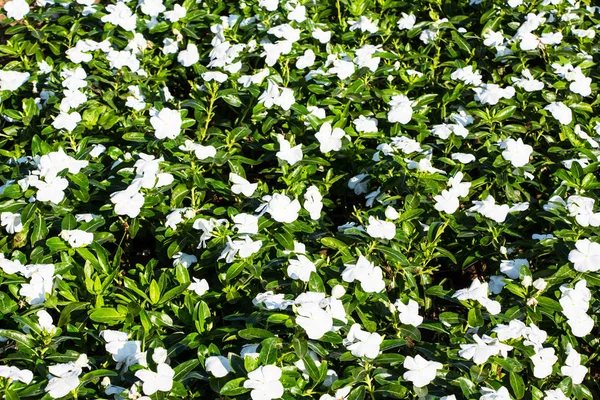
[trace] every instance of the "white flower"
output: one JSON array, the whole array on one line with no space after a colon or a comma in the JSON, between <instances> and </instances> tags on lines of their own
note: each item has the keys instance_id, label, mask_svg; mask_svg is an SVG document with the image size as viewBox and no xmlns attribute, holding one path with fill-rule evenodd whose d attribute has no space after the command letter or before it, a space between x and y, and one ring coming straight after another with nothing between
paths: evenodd
<instances>
[{"instance_id":1,"label":"white flower","mask_svg":"<svg viewBox=\"0 0 600 400\"><path fill-rule=\"evenodd\" d=\"M502 98L507 99L512 98L515 94L515 90L511 85L506 88L502 88L496 84L483 84L478 87L472 89L476 94L474 99L484 105L488 104L493 105L497 104Z\"/></svg>"},{"instance_id":2,"label":"white flower","mask_svg":"<svg viewBox=\"0 0 600 400\"><path fill-rule=\"evenodd\" d=\"M409 300L407 305L398 299L394 304L399 314L400 321L404 324L411 325L417 327L423 322L423 317L419 315L419 306L417 302L411 299Z\"/></svg>"},{"instance_id":3,"label":"white flower","mask_svg":"<svg viewBox=\"0 0 600 400\"><path fill-rule=\"evenodd\" d=\"M250 357L256 359L259 357L259 352L257 352L257 350L260 344L256 343L257 344L244 344L240 352L240 357L243 359L247 358L245 357Z\"/></svg>"},{"instance_id":4,"label":"white flower","mask_svg":"<svg viewBox=\"0 0 600 400\"><path fill-rule=\"evenodd\" d=\"M412 29L416 22L416 17L412 14L407 14L403 12L401 13L402 17L397 22L398 28L401 30L408 30Z\"/></svg>"},{"instance_id":5,"label":"white flower","mask_svg":"<svg viewBox=\"0 0 600 400\"><path fill-rule=\"evenodd\" d=\"M285 139L283 135L279 134L278 133L277 138L280 148L276 155L277 158L287 162L291 165L293 165L302 160L303 156L302 148L302 144L299 144L293 147L292 148L290 142Z\"/></svg>"},{"instance_id":6,"label":"white flower","mask_svg":"<svg viewBox=\"0 0 600 400\"><path fill-rule=\"evenodd\" d=\"M179 52L177 59L179 63L185 67L189 67L198 62L199 60L199 54L198 49L196 45L188 42L187 48Z\"/></svg>"},{"instance_id":7,"label":"white flower","mask_svg":"<svg viewBox=\"0 0 600 400\"><path fill-rule=\"evenodd\" d=\"M566 353L567 353L567 357L565 361L565 365L561 368L561 372L563 376L571 377L572 381L574 385L578 385L582 383L587 373L587 368L583 365L581 365L581 356L577 351L573 349L570 343L568 343Z\"/></svg>"},{"instance_id":8,"label":"white flower","mask_svg":"<svg viewBox=\"0 0 600 400\"><path fill-rule=\"evenodd\" d=\"M315 54L311 49L307 49L302 56L298 57L295 65L297 69L303 69L314 66L315 60Z\"/></svg>"},{"instance_id":9,"label":"white flower","mask_svg":"<svg viewBox=\"0 0 600 400\"><path fill-rule=\"evenodd\" d=\"M262 241L254 241L247 235L241 236L241 240L234 240L232 241L230 237L227 237L227 244L225 248L220 255L218 259L225 259L227 263L231 263L234 259L237 253L242 258L247 258L259 251L262 246Z\"/></svg>"},{"instance_id":10,"label":"white flower","mask_svg":"<svg viewBox=\"0 0 600 400\"><path fill-rule=\"evenodd\" d=\"M388 114L388 121L391 123L396 123L407 124L412 118L413 111L412 106L414 102L410 100L404 95L396 95L391 98L390 104L391 108Z\"/></svg>"},{"instance_id":11,"label":"white flower","mask_svg":"<svg viewBox=\"0 0 600 400\"><path fill-rule=\"evenodd\" d=\"M94 238L93 233L80 230L77 229L73 230L62 230L59 236L66 241L67 241L72 248L77 248L86 246L92 243Z\"/></svg>"},{"instance_id":12,"label":"white flower","mask_svg":"<svg viewBox=\"0 0 600 400\"><path fill-rule=\"evenodd\" d=\"M227 358L222 356L212 356L205 359L205 367L206 371L210 373L217 378L221 378L227 375L228 373L233 371Z\"/></svg>"},{"instance_id":13,"label":"white flower","mask_svg":"<svg viewBox=\"0 0 600 400\"><path fill-rule=\"evenodd\" d=\"M301 206L297 199L290 199L288 196L276 193L272 196L268 196L266 210L270 213L272 218L278 222L291 223L295 221L298 217L298 213L301 208ZM267 197L266 195L263 200Z\"/></svg>"},{"instance_id":14,"label":"white flower","mask_svg":"<svg viewBox=\"0 0 600 400\"><path fill-rule=\"evenodd\" d=\"M355 70L355 65L353 62L342 60L334 60L333 63L333 67L328 70L328 73L332 74L336 74L340 80L344 80L348 78L354 74Z\"/></svg>"},{"instance_id":15,"label":"white flower","mask_svg":"<svg viewBox=\"0 0 600 400\"><path fill-rule=\"evenodd\" d=\"M258 186L258 183L251 183L239 175L232 172L229 175L229 180L234 183L231 187L231 191L235 194L243 194L247 197L251 197L254 193Z\"/></svg>"},{"instance_id":16,"label":"white flower","mask_svg":"<svg viewBox=\"0 0 600 400\"><path fill-rule=\"evenodd\" d=\"M398 219L400 216L396 209L395 209L391 206L386 207L386 208L384 213L387 219L394 220Z\"/></svg>"},{"instance_id":17,"label":"white flower","mask_svg":"<svg viewBox=\"0 0 600 400\"><path fill-rule=\"evenodd\" d=\"M369 133L378 132L378 119L370 117L366 117L361 115L356 119L352 122L354 123L356 131L362 133Z\"/></svg>"},{"instance_id":18,"label":"white flower","mask_svg":"<svg viewBox=\"0 0 600 400\"><path fill-rule=\"evenodd\" d=\"M451 79L455 80L459 80L463 82L468 85L477 86L482 85L482 77L480 72L476 70L474 66L465 66L467 67L460 68L455 71L451 74Z\"/></svg>"},{"instance_id":19,"label":"white flower","mask_svg":"<svg viewBox=\"0 0 600 400\"><path fill-rule=\"evenodd\" d=\"M173 260L173 266L181 265L187 269L188 268L192 265L196 263L197 263L198 260L196 256L192 254L182 253L184 252L179 252L173 255L174 262Z\"/></svg>"},{"instance_id":20,"label":"white flower","mask_svg":"<svg viewBox=\"0 0 600 400\"><path fill-rule=\"evenodd\" d=\"M313 185L314 186L309 187L304 195L305 202L304 203L304 208L309 212L311 219L316 220L320 218L321 212L323 205L322 200L323 198L319 191L317 187Z\"/></svg>"},{"instance_id":21,"label":"white flower","mask_svg":"<svg viewBox=\"0 0 600 400\"><path fill-rule=\"evenodd\" d=\"M92 149L89 154L90 156L94 158L98 158L100 155L106 151L106 147L104 145L100 144L94 144L92 147Z\"/></svg>"},{"instance_id":22,"label":"white flower","mask_svg":"<svg viewBox=\"0 0 600 400\"><path fill-rule=\"evenodd\" d=\"M130 186L126 189L121 191L115 192L111 194L111 201L115 206L115 213L118 215L127 215L132 218L134 218L138 216L144 203L144 197L135 186Z\"/></svg>"},{"instance_id":23,"label":"white flower","mask_svg":"<svg viewBox=\"0 0 600 400\"><path fill-rule=\"evenodd\" d=\"M491 276L488 285L491 293L495 294L499 294L507 283L504 281L504 277L499 275L493 275L495 276Z\"/></svg>"},{"instance_id":24,"label":"white flower","mask_svg":"<svg viewBox=\"0 0 600 400\"><path fill-rule=\"evenodd\" d=\"M296 3L295 8L292 8L287 17L289 20L294 21L301 23L305 21L306 19L306 7L302 5ZM288 7L292 7L290 3L288 3Z\"/></svg>"},{"instance_id":25,"label":"white flower","mask_svg":"<svg viewBox=\"0 0 600 400\"><path fill-rule=\"evenodd\" d=\"M21 273L30 279L29 283L20 285L19 295L24 297L28 304L34 305L43 303L46 299L46 294L53 294L53 287L55 268L53 264L34 264L32 265L27 265Z\"/></svg>"},{"instance_id":26,"label":"white flower","mask_svg":"<svg viewBox=\"0 0 600 400\"><path fill-rule=\"evenodd\" d=\"M240 213L233 217L233 221L235 224L234 229L236 229L239 234L245 233L246 234L258 234L258 222L259 218L253 215L245 213Z\"/></svg>"},{"instance_id":27,"label":"white flower","mask_svg":"<svg viewBox=\"0 0 600 400\"><path fill-rule=\"evenodd\" d=\"M259 103L263 103L266 108L271 108L274 104L280 107L285 111L289 110L295 102L294 94L292 89L286 88L281 88L271 80L268 80L268 84L267 89L262 93L258 99Z\"/></svg>"},{"instance_id":28,"label":"white flower","mask_svg":"<svg viewBox=\"0 0 600 400\"><path fill-rule=\"evenodd\" d=\"M543 400L569 400L569 398L560 390L562 389L556 389L552 390L548 390L544 391L545 395L546 395Z\"/></svg>"},{"instance_id":29,"label":"white flower","mask_svg":"<svg viewBox=\"0 0 600 400\"><path fill-rule=\"evenodd\" d=\"M189 285L187 289L191 291L194 291L198 296L202 296L209 290L209 286L207 281L206 280L206 279L199 280L198 278L193 277L193 282Z\"/></svg>"},{"instance_id":30,"label":"white flower","mask_svg":"<svg viewBox=\"0 0 600 400\"><path fill-rule=\"evenodd\" d=\"M346 293L346 289L341 285L337 284L339 285L334 286L331 291L331 296L336 299L338 299L342 297Z\"/></svg>"},{"instance_id":31,"label":"white flower","mask_svg":"<svg viewBox=\"0 0 600 400\"><path fill-rule=\"evenodd\" d=\"M498 339L492 338L486 335L481 338L476 333L473 337L475 344L460 344L461 349L458 354L462 357L468 360L472 359L475 364L479 365L485 363L492 356L502 355L505 359L507 356L507 352L512 350L512 346L507 345L499 342Z\"/></svg>"},{"instance_id":32,"label":"white flower","mask_svg":"<svg viewBox=\"0 0 600 400\"><path fill-rule=\"evenodd\" d=\"M177 53L179 50L178 41L170 38L164 38L163 41L163 49L162 51L165 55Z\"/></svg>"},{"instance_id":33,"label":"white flower","mask_svg":"<svg viewBox=\"0 0 600 400\"><path fill-rule=\"evenodd\" d=\"M42 328L42 330L48 333L50 333L54 332L55 328L56 328L53 322L51 315L45 310L39 310L36 314L38 317L38 323Z\"/></svg>"},{"instance_id":34,"label":"white flower","mask_svg":"<svg viewBox=\"0 0 600 400\"><path fill-rule=\"evenodd\" d=\"M529 158L532 154L533 150L532 146L523 143L522 139L520 138L516 140L510 138L503 142L505 150L502 153L503 158L511 163L515 167L522 167L529 163Z\"/></svg>"},{"instance_id":35,"label":"white flower","mask_svg":"<svg viewBox=\"0 0 600 400\"><path fill-rule=\"evenodd\" d=\"M213 146L205 146L195 143L188 139L186 139L183 145L179 146L179 149L188 152L194 152L195 156L200 160L205 160L203 159L214 157L216 154L216 148Z\"/></svg>"},{"instance_id":36,"label":"white flower","mask_svg":"<svg viewBox=\"0 0 600 400\"><path fill-rule=\"evenodd\" d=\"M331 123L327 122L320 127L319 132L315 136L320 144L320 151L323 153L327 153L331 151L337 151L341 150L342 146L342 141L341 139L347 136L345 132L340 128L336 128L332 129Z\"/></svg>"},{"instance_id":37,"label":"white flower","mask_svg":"<svg viewBox=\"0 0 600 400\"><path fill-rule=\"evenodd\" d=\"M415 169L421 172L430 173L434 173L447 174L444 171L433 167L431 161L430 156L422 157L418 162L408 159L404 159L407 164L407 169Z\"/></svg>"},{"instance_id":38,"label":"white flower","mask_svg":"<svg viewBox=\"0 0 600 400\"><path fill-rule=\"evenodd\" d=\"M426 386L435 379L437 371L444 367L441 363L433 361L429 361L418 355L415 357L407 356L405 359L403 364L404 368L408 370L403 375L404 379L413 383L415 387L420 388Z\"/></svg>"},{"instance_id":39,"label":"white flower","mask_svg":"<svg viewBox=\"0 0 600 400\"><path fill-rule=\"evenodd\" d=\"M135 376L143 382L143 386L142 386L144 394L149 396L159 391L164 392L168 392L172 389L173 383L173 378L175 373L171 367L165 363L157 364L157 368L156 372L144 369L136 371Z\"/></svg>"},{"instance_id":40,"label":"white flower","mask_svg":"<svg viewBox=\"0 0 600 400\"><path fill-rule=\"evenodd\" d=\"M68 113L61 111L59 115L53 120L52 126L57 129L66 129L69 133L73 131L81 120L81 116L78 112Z\"/></svg>"},{"instance_id":41,"label":"white flower","mask_svg":"<svg viewBox=\"0 0 600 400\"><path fill-rule=\"evenodd\" d=\"M383 274L381 268L374 265L374 263L368 261L364 256L360 255L356 264L344 264L346 268L342 273L342 279L346 282L351 282L358 280L361 284L362 289L366 292L371 293L376 293L382 291L385 287L385 283L383 279Z\"/></svg>"},{"instance_id":42,"label":"white flower","mask_svg":"<svg viewBox=\"0 0 600 400\"><path fill-rule=\"evenodd\" d=\"M290 278L296 280L300 280L304 282L308 282L310 277L311 272L316 272L316 265L305 256L300 254L301 255L297 255L297 259L292 259L289 261L289 265L287 269L287 273Z\"/></svg>"},{"instance_id":43,"label":"white flower","mask_svg":"<svg viewBox=\"0 0 600 400\"><path fill-rule=\"evenodd\" d=\"M33 375L32 371L25 369L22 370L16 367L12 366L0 365L0 376L7 379L11 379L15 381L19 381L29 385L33 379Z\"/></svg>"},{"instance_id":44,"label":"white flower","mask_svg":"<svg viewBox=\"0 0 600 400\"><path fill-rule=\"evenodd\" d=\"M4 9L8 18L12 18L16 20L21 20L28 14L30 10L29 3L24 0L13 0L5 3L4 5Z\"/></svg>"},{"instance_id":45,"label":"white flower","mask_svg":"<svg viewBox=\"0 0 600 400\"><path fill-rule=\"evenodd\" d=\"M181 126L183 122L179 111L168 108L163 108L162 110L151 117L150 122L155 131L155 137L158 139L174 139L181 133Z\"/></svg>"},{"instance_id":46,"label":"white flower","mask_svg":"<svg viewBox=\"0 0 600 400\"><path fill-rule=\"evenodd\" d=\"M318 28L314 28L316 29L313 29L311 34L313 38L317 39L319 42L323 44L328 43L331 39L331 32L329 31L324 31Z\"/></svg>"},{"instance_id":47,"label":"white flower","mask_svg":"<svg viewBox=\"0 0 600 400\"><path fill-rule=\"evenodd\" d=\"M507 204L499 205L495 203L495 199L490 194L485 200L481 201L473 201L474 206L468 210L477 212L483 216L491 219L499 223L504 222L507 216L510 208Z\"/></svg>"},{"instance_id":48,"label":"white flower","mask_svg":"<svg viewBox=\"0 0 600 400\"><path fill-rule=\"evenodd\" d=\"M166 10L166 8L161 0L142 0L140 8L143 13L151 17L156 17L160 14Z\"/></svg>"},{"instance_id":49,"label":"white flower","mask_svg":"<svg viewBox=\"0 0 600 400\"><path fill-rule=\"evenodd\" d=\"M572 122L572 111L568 106L561 102L553 102L543 108L550 112L554 118L558 120L560 124L567 125Z\"/></svg>"},{"instance_id":50,"label":"white flower","mask_svg":"<svg viewBox=\"0 0 600 400\"><path fill-rule=\"evenodd\" d=\"M442 211L448 214L453 214L458 208L460 204L458 197L453 191L443 190L441 194L433 197L436 203L434 207L437 211Z\"/></svg>"},{"instance_id":51,"label":"white flower","mask_svg":"<svg viewBox=\"0 0 600 400\"><path fill-rule=\"evenodd\" d=\"M595 213L594 208L595 200L591 198L575 195L573 195L568 198L566 205L570 216L574 216L578 224L585 227L590 226L596 227L600 225L600 213ZM554 200L558 201L558 197Z\"/></svg>"},{"instance_id":52,"label":"white flower","mask_svg":"<svg viewBox=\"0 0 600 400\"><path fill-rule=\"evenodd\" d=\"M0 224L6 229L7 233L12 234L22 231L23 227L20 214L16 213L8 212L2 212L0 215Z\"/></svg>"},{"instance_id":53,"label":"white flower","mask_svg":"<svg viewBox=\"0 0 600 400\"><path fill-rule=\"evenodd\" d=\"M274 365L268 365L264 366L260 366L248 374L248 380L244 381L244 388L252 389L251 393L250 393L252 400L268 400L277 399L283 396L284 388L280 380L282 373L280 368Z\"/></svg>"},{"instance_id":54,"label":"white flower","mask_svg":"<svg viewBox=\"0 0 600 400\"><path fill-rule=\"evenodd\" d=\"M503 44L504 43L504 39L503 34L501 31L497 32L491 30L487 30L483 35L484 39L484 45L488 47L496 47Z\"/></svg>"},{"instance_id":55,"label":"white flower","mask_svg":"<svg viewBox=\"0 0 600 400\"><path fill-rule=\"evenodd\" d=\"M356 357L364 357L370 359L376 358L380 352L380 346L383 340L383 339L379 333L371 333L362 330L360 324L353 324L346 338L343 342L344 346Z\"/></svg>"},{"instance_id":56,"label":"white flower","mask_svg":"<svg viewBox=\"0 0 600 400\"><path fill-rule=\"evenodd\" d=\"M370 19L364 16L362 16L356 21L349 20L348 23L350 26L350 32L358 29L363 32L376 33L378 29L376 22L371 21Z\"/></svg>"},{"instance_id":57,"label":"white flower","mask_svg":"<svg viewBox=\"0 0 600 400\"><path fill-rule=\"evenodd\" d=\"M321 400L345 400L347 399L350 392L351 392L352 388L351 386L347 386L336 390L334 396L332 396L328 394L324 394L318 399Z\"/></svg>"},{"instance_id":58,"label":"white flower","mask_svg":"<svg viewBox=\"0 0 600 400\"><path fill-rule=\"evenodd\" d=\"M374 238L379 238L389 240L393 239L396 233L396 227L394 223L380 220L370 215L369 220L369 224L366 230L369 235Z\"/></svg>"},{"instance_id":59,"label":"white flower","mask_svg":"<svg viewBox=\"0 0 600 400\"><path fill-rule=\"evenodd\" d=\"M208 82L215 81L219 83L223 83L227 81L228 77L228 75L218 71L210 71L202 74L201 75L204 80Z\"/></svg>"},{"instance_id":60,"label":"white flower","mask_svg":"<svg viewBox=\"0 0 600 400\"><path fill-rule=\"evenodd\" d=\"M308 303L300 305L297 310L298 315L295 322L305 330L309 339L319 339L333 328L333 318L327 311L323 309L316 303Z\"/></svg>"},{"instance_id":61,"label":"white flower","mask_svg":"<svg viewBox=\"0 0 600 400\"><path fill-rule=\"evenodd\" d=\"M64 397L79 386L79 376L82 372L82 367L76 362L68 362L70 363L59 364L48 367L49 376L48 374L49 380L45 390L51 397L56 399Z\"/></svg>"},{"instance_id":62,"label":"white flower","mask_svg":"<svg viewBox=\"0 0 600 400\"><path fill-rule=\"evenodd\" d=\"M478 400L512 400L509 391L502 385L497 391L491 388L487 388L483 387L481 390L482 396Z\"/></svg>"},{"instance_id":63,"label":"white flower","mask_svg":"<svg viewBox=\"0 0 600 400\"><path fill-rule=\"evenodd\" d=\"M594 320L588 315L584 312L580 311L574 315L570 315L570 317L567 322L571 329L573 335L577 337L583 337L589 334L593 330L594 326Z\"/></svg>"},{"instance_id":64,"label":"white flower","mask_svg":"<svg viewBox=\"0 0 600 400\"><path fill-rule=\"evenodd\" d=\"M113 360L117 362L117 369L121 368L122 365L125 370L131 365L140 364L145 365L146 352L141 352L141 342L128 340L128 335L124 332L109 330L105 330L100 333L100 336L106 341L105 350L112 355Z\"/></svg>"},{"instance_id":65,"label":"white flower","mask_svg":"<svg viewBox=\"0 0 600 400\"><path fill-rule=\"evenodd\" d=\"M164 12L164 17L167 19L171 22L176 22L185 17L187 12L186 8L178 4L175 4L173 10Z\"/></svg>"},{"instance_id":66,"label":"white flower","mask_svg":"<svg viewBox=\"0 0 600 400\"><path fill-rule=\"evenodd\" d=\"M531 359L534 365L533 374L536 378L540 379L544 379L552 374L552 368L554 364L558 361L558 357L555 354L555 349L550 347L548 348L544 348L538 349Z\"/></svg>"},{"instance_id":67,"label":"white flower","mask_svg":"<svg viewBox=\"0 0 600 400\"><path fill-rule=\"evenodd\" d=\"M522 266L527 268L531 267L527 259L515 259L513 260L505 260L501 261L500 267L500 271L512 279L519 279L520 271Z\"/></svg>"},{"instance_id":68,"label":"white flower","mask_svg":"<svg viewBox=\"0 0 600 400\"><path fill-rule=\"evenodd\" d=\"M515 339L520 339L526 331L526 325L522 322L515 319L510 321L508 325L502 324L498 324L492 331L496 333L498 340L503 341Z\"/></svg>"},{"instance_id":69,"label":"white flower","mask_svg":"<svg viewBox=\"0 0 600 400\"><path fill-rule=\"evenodd\" d=\"M360 174L351 178L348 182L348 188L352 189L356 195L359 195L367 192L368 188L368 183L369 179L366 179L370 176L366 174Z\"/></svg>"},{"instance_id":70,"label":"white flower","mask_svg":"<svg viewBox=\"0 0 600 400\"><path fill-rule=\"evenodd\" d=\"M127 31L134 31L136 27L136 15L132 13L131 9L123 2L117 2L116 6L112 4L106 6L106 11L110 13L101 18L101 22L107 22L120 26Z\"/></svg>"},{"instance_id":71,"label":"white flower","mask_svg":"<svg viewBox=\"0 0 600 400\"><path fill-rule=\"evenodd\" d=\"M257 306L262 303L267 310L276 310L274 309L284 310L294 303L292 300L286 300L283 294L275 294L270 291L263 293L259 293L252 301L253 305Z\"/></svg>"},{"instance_id":72,"label":"white flower","mask_svg":"<svg viewBox=\"0 0 600 400\"><path fill-rule=\"evenodd\" d=\"M46 181L38 180L34 180L30 182L30 185L38 189L36 196L38 201L44 202L45 201L49 201L55 204L59 204L63 200L65 195L64 191L68 186L68 181L64 178L60 177L56 177L50 180L46 177Z\"/></svg>"},{"instance_id":73,"label":"white flower","mask_svg":"<svg viewBox=\"0 0 600 400\"><path fill-rule=\"evenodd\" d=\"M31 74L27 72L9 71L0 70L0 90L4 91L5 90L12 91L16 90L29 80ZM14 0L13 2L19 2L24 0ZM10 3L6 3L5 7L12 3L9 2Z\"/></svg>"},{"instance_id":74,"label":"white flower","mask_svg":"<svg viewBox=\"0 0 600 400\"><path fill-rule=\"evenodd\" d=\"M569 252L568 260L574 264L574 270L581 272L595 272L600 270L600 244L592 242L588 239L577 240L575 245L576 249Z\"/></svg>"},{"instance_id":75,"label":"white flower","mask_svg":"<svg viewBox=\"0 0 600 400\"><path fill-rule=\"evenodd\" d=\"M543 82L535 79L534 78L529 70L527 69L522 71L523 78L512 78L513 84L524 89L525 91L530 92L538 91L542 90L545 86Z\"/></svg>"}]
</instances>

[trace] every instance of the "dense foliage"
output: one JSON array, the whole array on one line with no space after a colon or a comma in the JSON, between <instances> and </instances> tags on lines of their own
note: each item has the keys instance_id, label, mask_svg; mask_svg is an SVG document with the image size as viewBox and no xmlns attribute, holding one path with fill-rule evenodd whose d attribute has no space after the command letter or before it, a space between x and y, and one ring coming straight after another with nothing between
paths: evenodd
<instances>
[{"instance_id":1,"label":"dense foliage","mask_svg":"<svg viewBox=\"0 0 600 400\"><path fill-rule=\"evenodd\" d=\"M334 0L163 1L13 0L4 3L0 29L0 214L0 392L4 398L152 399L203 398L270 400L275 399L585 399L600 398L600 346L597 323L600 252L599 165L600 130L598 80L600 9L587 0Z\"/></svg>"}]
</instances>

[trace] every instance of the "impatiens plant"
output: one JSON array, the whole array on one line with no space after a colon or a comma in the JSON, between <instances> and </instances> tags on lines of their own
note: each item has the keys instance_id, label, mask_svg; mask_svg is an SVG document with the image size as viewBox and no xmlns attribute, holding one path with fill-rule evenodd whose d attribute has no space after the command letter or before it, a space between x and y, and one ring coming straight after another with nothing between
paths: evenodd
<instances>
[{"instance_id":1,"label":"impatiens plant","mask_svg":"<svg viewBox=\"0 0 600 400\"><path fill-rule=\"evenodd\" d=\"M0 394L7 399L318 399L322 400L405 399L555 400L600 398L600 341L598 334L600 271L600 130L599 61L600 7L590 0L246 0L242 1L194 0L0 0Z\"/></svg>"}]
</instances>

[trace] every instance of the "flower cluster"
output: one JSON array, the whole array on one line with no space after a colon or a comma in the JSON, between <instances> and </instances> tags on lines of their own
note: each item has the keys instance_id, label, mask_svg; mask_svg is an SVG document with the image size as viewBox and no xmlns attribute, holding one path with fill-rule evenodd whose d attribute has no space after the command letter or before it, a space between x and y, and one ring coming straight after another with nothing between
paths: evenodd
<instances>
[{"instance_id":1,"label":"flower cluster","mask_svg":"<svg viewBox=\"0 0 600 400\"><path fill-rule=\"evenodd\" d=\"M0 390L7 399L31 398L124 399L390 399L599 399L597 321L600 280L600 125L598 91L600 8L586 0L354 1L262 0L117 0L9 0L0 2L0 122Z\"/></svg>"}]
</instances>

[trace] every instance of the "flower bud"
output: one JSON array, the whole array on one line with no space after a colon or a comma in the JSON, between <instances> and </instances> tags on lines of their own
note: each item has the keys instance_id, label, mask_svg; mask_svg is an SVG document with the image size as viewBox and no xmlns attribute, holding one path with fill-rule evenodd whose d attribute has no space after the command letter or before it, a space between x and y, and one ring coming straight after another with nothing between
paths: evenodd
<instances>
[{"instance_id":1,"label":"flower bud","mask_svg":"<svg viewBox=\"0 0 600 400\"><path fill-rule=\"evenodd\" d=\"M540 278L537 278L533 283L533 285L537 290L542 291L547 287L547 283L544 279Z\"/></svg>"},{"instance_id":2,"label":"flower bud","mask_svg":"<svg viewBox=\"0 0 600 400\"><path fill-rule=\"evenodd\" d=\"M389 206L388 206L385 211L385 217L391 220L395 220L399 218L399 214L393 207Z\"/></svg>"},{"instance_id":3,"label":"flower bud","mask_svg":"<svg viewBox=\"0 0 600 400\"><path fill-rule=\"evenodd\" d=\"M332 288L332 292L331 293L332 297L336 298L337 299L341 298L346 292L345 288L341 285L338 284Z\"/></svg>"}]
</instances>

